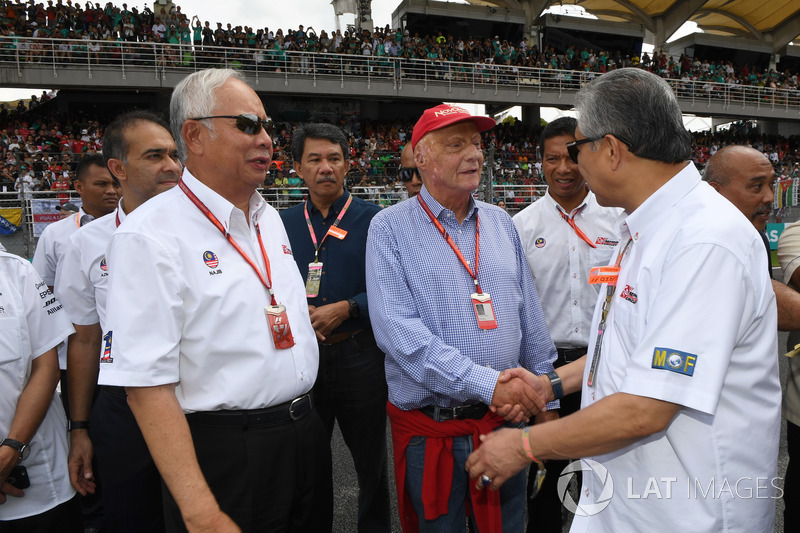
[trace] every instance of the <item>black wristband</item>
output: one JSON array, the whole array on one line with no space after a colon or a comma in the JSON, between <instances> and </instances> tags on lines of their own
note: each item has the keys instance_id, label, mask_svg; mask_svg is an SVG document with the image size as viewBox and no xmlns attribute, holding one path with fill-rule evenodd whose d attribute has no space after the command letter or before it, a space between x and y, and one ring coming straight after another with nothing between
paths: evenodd
<instances>
[{"instance_id":1,"label":"black wristband","mask_svg":"<svg viewBox=\"0 0 800 533\"><path fill-rule=\"evenodd\" d=\"M349 311L349 315L351 319L357 319L360 315L360 311L359 307L357 303L353 298L349 298L347 301L350 307Z\"/></svg>"},{"instance_id":2,"label":"black wristband","mask_svg":"<svg viewBox=\"0 0 800 533\"><path fill-rule=\"evenodd\" d=\"M555 371L547 373L551 386L553 390L554 396L554 400L560 400L563 396L563 388L560 377L558 375Z\"/></svg>"},{"instance_id":3,"label":"black wristband","mask_svg":"<svg viewBox=\"0 0 800 533\"><path fill-rule=\"evenodd\" d=\"M89 425L89 421L74 421L70 420L69 423L68 431L71 431L81 429L87 429L88 431Z\"/></svg>"}]
</instances>

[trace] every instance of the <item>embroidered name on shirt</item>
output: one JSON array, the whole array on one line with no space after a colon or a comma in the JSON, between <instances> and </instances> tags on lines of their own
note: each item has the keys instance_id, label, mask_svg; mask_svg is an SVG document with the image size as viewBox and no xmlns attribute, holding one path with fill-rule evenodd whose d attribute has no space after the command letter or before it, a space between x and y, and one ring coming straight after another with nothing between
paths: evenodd
<instances>
[{"instance_id":1,"label":"embroidered name on shirt","mask_svg":"<svg viewBox=\"0 0 800 533\"><path fill-rule=\"evenodd\" d=\"M662 369L692 377L698 357L697 355L668 348L655 347L651 368Z\"/></svg>"},{"instance_id":2,"label":"embroidered name on shirt","mask_svg":"<svg viewBox=\"0 0 800 533\"><path fill-rule=\"evenodd\" d=\"M619 242L618 240L614 240L604 237L598 237L595 243L597 245L616 246Z\"/></svg>"},{"instance_id":3,"label":"embroidered name on shirt","mask_svg":"<svg viewBox=\"0 0 800 533\"><path fill-rule=\"evenodd\" d=\"M621 292L620 297L634 304L638 303L638 299L637 295L629 285L626 285L623 291Z\"/></svg>"}]
</instances>

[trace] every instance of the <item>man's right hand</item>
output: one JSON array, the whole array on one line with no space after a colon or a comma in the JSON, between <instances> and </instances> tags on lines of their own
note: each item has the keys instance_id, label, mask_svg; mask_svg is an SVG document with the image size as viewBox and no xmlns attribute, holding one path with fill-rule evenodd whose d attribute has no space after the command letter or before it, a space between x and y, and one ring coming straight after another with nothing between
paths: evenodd
<instances>
[{"instance_id":1,"label":"man's right hand","mask_svg":"<svg viewBox=\"0 0 800 533\"><path fill-rule=\"evenodd\" d=\"M491 405L493 411L502 416L509 422L516 423L526 420L546 409L546 399L540 386L531 386L537 382L530 382L523 378L521 373L508 374L508 369L501 374L495 387ZM523 369L513 369L528 372Z\"/></svg>"},{"instance_id":2,"label":"man's right hand","mask_svg":"<svg viewBox=\"0 0 800 533\"><path fill-rule=\"evenodd\" d=\"M70 432L70 447L68 459L68 469L71 483L74 489L84 496L88 493L94 494L96 486L94 481L92 465L93 451L93 446L89 437L87 429L76 429Z\"/></svg>"}]
</instances>

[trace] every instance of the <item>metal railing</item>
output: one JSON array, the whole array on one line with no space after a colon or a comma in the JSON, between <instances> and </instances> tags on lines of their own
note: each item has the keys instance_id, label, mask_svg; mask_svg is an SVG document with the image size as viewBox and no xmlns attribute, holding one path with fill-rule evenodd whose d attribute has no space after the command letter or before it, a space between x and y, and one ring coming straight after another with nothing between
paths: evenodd
<instances>
[{"instance_id":1,"label":"metal railing","mask_svg":"<svg viewBox=\"0 0 800 533\"><path fill-rule=\"evenodd\" d=\"M403 82L422 83L426 89L429 84L472 90L484 89L525 91L575 92L601 73L546 68L548 69L496 64L490 60L471 63L393 57L287 51L278 48L258 49L207 46L197 47L191 44L8 37L3 35L0 39L0 65L14 65L20 78L24 68L47 68L56 79L60 71L82 69L92 78L93 71L99 69L117 71L122 81L131 69L149 69L157 79L165 79L168 72L190 72L207 68L237 68L258 80L262 77L282 79L287 85L290 78L307 78L315 84L320 80L338 80L343 88L346 80L365 79L368 89L373 80L391 81L395 90L402 91ZM681 79L666 79L680 100L690 103L721 103L725 108L748 107L782 109L800 114L800 90L763 87Z\"/></svg>"},{"instance_id":2,"label":"metal railing","mask_svg":"<svg viewBox=\"0 0 800 533\"><path fill-rule=\"evenodd\" d=\"M9 210L20 210L21 218L21 228L11 235L0 234L0 241L8 251L27 258L32 258L39 235L47 224L60 219L60 213L54 207L68 200L62 196L69 195L69 199L78 199L77 193L69 191L52 192L48 191L35 191L23 194L15 192L0 192L0 214ZM494 200L502 200L506 202L509 213L513 215L543 195L546 187L542 185L494 185L494 192ZM349 189L353 196L387 207L407 198L404 188L396 186L357 186ZM302 202L307 191L306 187L286 187L281 185L258 190L263 198L279 211Z\"/></svg>"}]
</instances>

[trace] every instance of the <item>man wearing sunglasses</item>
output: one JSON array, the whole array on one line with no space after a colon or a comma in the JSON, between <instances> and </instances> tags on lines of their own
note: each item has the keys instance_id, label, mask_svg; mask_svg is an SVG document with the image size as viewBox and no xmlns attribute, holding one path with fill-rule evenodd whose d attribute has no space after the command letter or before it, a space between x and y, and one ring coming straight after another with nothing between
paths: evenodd
<instances>
[{"instance_id":1,"label":"man wearing sunglasses","mask_svg":"<svg viewBox=\"0 0 800 533\"><path fill-rule=\"evenodd\" d=\"M615 222L621 213L621 209L600 207L567 151L567 144L575 141L576 118L562 117L547 124L541 135L542 171L548 187L544 196L514 216L513 221L519 233L553 341L558 349L558 358L554 364L556 368L586 356L594 307L600 287L588 284L590 268L608 264L619 239ZM528 503L528 531L561 533L562 529L562 506L558 496L558 475L547 476L541 492ZM562 398L558 415L565 416L580 409L580 393ZM551 461L546 467L555 475L567 466L568 461Z\"/></svg>"},{"instance_id":2,"label":"man wearing sunglasses","mask_svg":"<svg viewBox=\"0 0 800 533\"><path fill-rule=\"evenodd\" d=\"M678 99L663 79L642 69L626 68L608 72L582 88L576 98L578 123L572 148L580 170L601 205L620 207L626 211L612 264L590 273L590 282L601 284L587 356L557 369L564 394L582 390L582 408L575 413L531 428L528 434L508 428L485 436L482 446L466 462L475 483L483 473L499 484L530 462L530 457L547 460L581 457L587 461L577 466L584 471L580 502L583 513L576 514L570 531L773 531L774 523L781 392L776 355L777 316L774 292L765 268L765 245L750 221L702 180L691 160L691 138L684 128ZM551 399L552 380L532 378Z\"/></svg>"},{"instance_id":3,"label":"man wearing sunglasses","mask_svg":"<svg viewBox=\"0 0 800 533\"><path fill-rule=\"evenodd\" d=\"M344 187L348 149L347 139L339 128L330 124L311 123L298 127L291 138L294 169L308 188L308 195L305 201L280 213L293 249L293 256L304 279L311 321L317 335L320 355L319 375L313 389L315 402L330 438L336 421L352 456L359 483L358 531L391 532L387 464L386 427L386 407L387 394L384 370L384 355L375 343L367 303L364 258L369 223L381 209L377 205L352 196ZM326 448L318 453L329 453Z\"/></svg>"},{"instance_id":4,"label":"man wearing sunglasses","mask_svg":"<svg viewBox=\"0 0 800 533\"><path fill-rule=\"evenodd\" d=\"M102 355L104 383L126 387L129 404L169 492L164 502L166 530L263 531L329 531L333 522L329 480L331 463L326 432L309 395L317 376L318 350L302 283L281 219L256 191L262 185L272 157L271 127L261 100L236 70L210 69L190 74L175 87L170 104L171 127L185 168L179 185L138 207L115 232L110 247L109 301L124 301L128 305L109 307L107 339Z\"/></svg>"},{"instance_id":5,"label":"man wearing sunglasses","mask_svg":"<svg viewBox=\"0 0 800 533\"><path fill-rule=\"evenodd\" d=\"M401 152L400 165L398 172L398 176L406 190L408 198L413 198L418 194L422 186L422 181L414 159L413 149L410 142L406 144Z\"/></svg>"}]
</instances>

